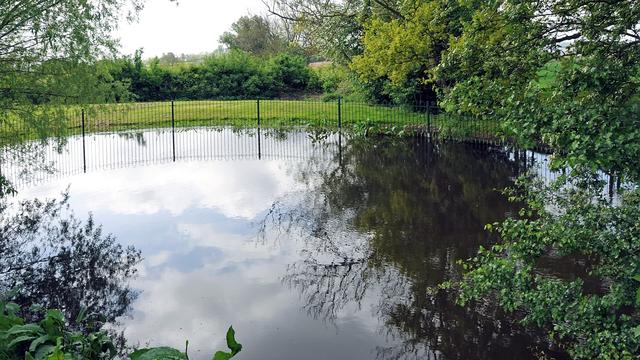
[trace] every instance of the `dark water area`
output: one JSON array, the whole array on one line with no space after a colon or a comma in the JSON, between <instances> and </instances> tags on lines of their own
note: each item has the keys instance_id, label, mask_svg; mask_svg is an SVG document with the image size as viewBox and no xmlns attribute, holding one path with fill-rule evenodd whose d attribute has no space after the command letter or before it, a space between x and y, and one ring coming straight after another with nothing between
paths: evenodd
<instances>
[{"instance_id":1,"label":"dark water area","mask_svg":"<svg viewBox=\"0 0 640 360\"><path fill-rule=\"evenodd\" d=\"M237 359L534 359L547 347L536 332L519 327L514 318L501 313L490 300L465 307L456 305L454 293L436 289L441 282L460 277L459 260L473 257L480 246L489 246L497 239L483 229L485 224L499 221L519 210L498 191L513 184L514 178L527 169L541 165L539 172L545 174L545 156L486 145L455 143L434 143L425 138L391 139L354 139L332 133L280 132L245 132L199 129L176 133L177 153L167 146L171 135L161 131L94 135L87 140L83 162L79 138L71 138L60 153L44 148L43 153L56 172L14 181L19 185L15 201L58 197L67 190L70 210L83 220L91 213L95 222L118 243L141 251L136 277L122 276L117 284L90 284L60 276L55 286L64 288L81 287L66 298L87 305L98 304L109 311L130 345L165 345L182 348L188 338L191 359L210 359L214 349L222 349L226 328L232 324L244 348ZM117 261L96 263L107 274ZM18 174L17 169L4 165L5 174ZM54 285L43 283L39 297Z\"/></svg>"}]
</instances>

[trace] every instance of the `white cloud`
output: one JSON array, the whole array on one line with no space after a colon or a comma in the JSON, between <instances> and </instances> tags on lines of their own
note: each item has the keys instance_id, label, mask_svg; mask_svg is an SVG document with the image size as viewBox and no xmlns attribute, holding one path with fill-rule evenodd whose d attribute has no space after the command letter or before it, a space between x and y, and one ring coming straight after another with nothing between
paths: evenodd
<instances>
[{"instance_id":1,"label":"white cloud","mask_svg":"<svg viewBox=\"0 0 640 360\"><path fill-rule=\"evenodd\" d=\"M176 216L191 208L214 208L228 218L252 219L259 213L269 208L275 199L299 186L287 171L288 163L284 161L257 160L231 161L213 161L183 162L122 169L105 172L96 172L56 181L30 189L21 190L20 197L27 198L46 195L51 196L63 191L71 181L72 201L80 206L75 208L81 213L95 209L121 214L152 214L164 211Z\"/></svg>"}]
</instances>

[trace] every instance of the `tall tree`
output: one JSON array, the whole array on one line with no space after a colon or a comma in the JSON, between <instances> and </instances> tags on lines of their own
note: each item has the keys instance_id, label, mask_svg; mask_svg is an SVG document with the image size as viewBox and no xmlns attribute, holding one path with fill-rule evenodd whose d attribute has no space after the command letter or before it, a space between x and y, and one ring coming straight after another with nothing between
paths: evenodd
<instances>
[{"instance_id":1,"label":"tall tree","mask_svg":"<svg viewBox=\"0 0 640 360\"><path fill-rule=\"evenodd\" d=\"M441 62L443 54L447 49L450 36L460 36L462 29L462 22L470 19L473 9L472 2L462 3L456 0L419 0L404 3L398 10L398 15L392 18L378 14L372 16L364 25L364 32L362 44L363 49L362 53L354 57L351 63L351 67L365 83L382 80L387 81L396 93L408 95L424 95L430 100L435 100L435 87L445 85L440 82L436 82L431 75L432 70Z\"/></svg>"},{"instance_id":2,"label":"tall tree","mask_svg":"<svg viewBox=\"0 0 640 360\"><path fill-rule=\"evenodd\" d=\"M394 0L347 0L338 2L321 0L263 0L269 12L283 19L296 25L296 30L300 33L326 56L331 60L341 63L347 63L355 56L362 52L361 42L363 33L363 23L374 13L386 18L397 18L402 16L399 10L400 1Z\"/></svg>"},{"instance_id":3,"label":"tall tree","mask_svg":"<svg viewBox=\"0 0 640 360\"><path fill-rule=\"evenodd\" d=\"M278 24L263 16L255 15L251 16L242 16L237 21L232 24L230 32L225 32L220 38L220 42L231 49L242 50L257 55L268 55L278 53L284 51L288 45L288 39L284 37L278 28Z\"/></svg>"},{"instance_id":4,"label":"tall tree","mask_svg":"<svg viewBox=\"0 0 640 360\"><path fill-rule=\"evenodd\" d=\"M4 142L14 139L17 131L25 132L17 124L22 124L44 136L54 130L62 131L61 121L64 110L56 105L104 100L114 88L110 86L102 85L96 80L104 73L94 65L97 59L115 53L117 44L112 35L124 8L131 8L131 17L142 7L141 0L9 0L0 2L0 123L3 129L0 133ZM46 107L36 106L44 103L51 105Z\"/></svg>"},{"instance_id":5,"label":"tall tree","mask_svg":"<svg viewBox=\"0 0 640 360\"><path fill-rule=\"evenodd\" d=\"M551 145L565 153L564 160L571 165L586 164L612 172L627 172L640 176L640 106L638 89L640 84L640 2L633 0L600 1L582 0L503 0L479 3L470 19L464 21L462 34L450 37L449 47L433 76L452 85L443 89L444 103L449 110L494 117L504 120L508 134L526 143L541 141Z\"/></svg>"}]
</instances>

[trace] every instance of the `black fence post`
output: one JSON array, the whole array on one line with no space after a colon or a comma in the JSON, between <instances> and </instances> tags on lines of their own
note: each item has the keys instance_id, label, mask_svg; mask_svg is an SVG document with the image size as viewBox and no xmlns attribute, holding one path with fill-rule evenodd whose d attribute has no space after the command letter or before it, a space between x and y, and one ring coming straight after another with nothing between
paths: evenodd
<instances>
[{"instance_id":1,"label":"black fence post","mask_svg":"<svg viewBox=\"0 0 640 360\"><path fill-rule=\"evenodd\" d=\"M428 137L431 137L431 101L428 100L426 104L427 125L427 131Z\"/></svg>"},{"instance_id":2,"label":"black fence post","mask_svg":"<svg viewBox=\"0 0 640 360\"><path fill-rule=\"evenodd\" d=\"M339 162L339 166L342 167L342 138L341 131L339 131L338 134L338 140Z\"/></svg>"},{"instance_id":3,"label":"black fence post","mask_svg":"<svg viewBox=\"0 0 640 360\"><path fill-rule=\"evenodd\" d=\"M84 109L81 109L81 117L82 137L82 146L83 166L83 172L86 173L86 168L87 170L86 163L86 154L85 133L85 113Z\"/></svg>"},{"instance_id":4,"label":"black fence post","mask_svg":"<svg viewBox=\"0 0 640 360\"><path fill-rule=\"evenodd\" d=\"M261 125L260 110L260 99L258 99L256 100L257 112L257 123L259 129Z\"/></svg>"},{"instance_id":5,"label":"black fence post","mask_svg":"<svg viewBox=\"0 0 640 360\"><path fill-rule=\"evenodd\" d=\"M172 137L172 152L173 160L175 163L176 159L175 138L175 117L174 102L172 99L171 104L171 117Z\"/></svg>"},{"instance_id":6,"label":"black fence post","mask_svg":"<svg viewBox=\"0 0 640 360\"><path fill-rule=\"evenodd\" d=\"M260 161L261 157L261 130L259 126L257 129L257 138L258 154L258 158Z\"/></svg>"},{"instance_id":7,"label":"black fence post","mask_svg":"<svg viewBox=\"0 0 640 360\"><path fill-rule=\"evenodd\" d=\"M338 110L338 129L341 129L341 96L338 96L338 104L337 102Z\"/></svg>"}]
</instances>

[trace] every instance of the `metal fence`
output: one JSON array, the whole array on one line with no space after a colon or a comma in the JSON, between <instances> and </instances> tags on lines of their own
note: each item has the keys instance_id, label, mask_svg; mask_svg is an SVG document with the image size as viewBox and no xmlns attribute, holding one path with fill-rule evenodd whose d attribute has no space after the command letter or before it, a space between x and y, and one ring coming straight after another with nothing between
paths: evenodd
<instances>
[{"instance_id":1,"label":"metal fence","mask_svg":"<svg viewBox=\"0 0 640 360\"><path fill-rule=\"evenodd\" d=\"M323 133L321 139L314 138L311 133L304 131L281 131L274 129L242 129L200 127L196 128L179 128L174 132L169 129L134 130L109 133L88 133L84 136L77 135L66 138L61 145L58 141L40 142L33 142L22 145L0 148L0 175L5 177L18 187L36 184L58 178L96 171L117 169L134 166L160 164L178 161L229 160L234 161L257 160L288 160L301 161L318 160L329 161L340 155L343 143L343 136L339 132Z\"/></svg>"},{"instance_id":2,"label":"metal fence","mask_svg":"<svg viewBox=\"0 0 640 360\"><path fill-rule=\"evenodd\" d=\"M245 128L269 128L310 127L367 132L407 132L431 136L447 140L470 141L488 143L502 143L496 121L442 112L434 103L428 102L410 106L385 105L346 101L339 98L334 101L306 100L252 100L178 101L110 104L87 106L83 108L71 107L62 110L64 121L50 125L56 135L84 135L92 133L151 128L177 128L201 126L219 126ZM0 145L40 137L30 125L16 121L0 123Z\"/></svg>"}]
</instances>

